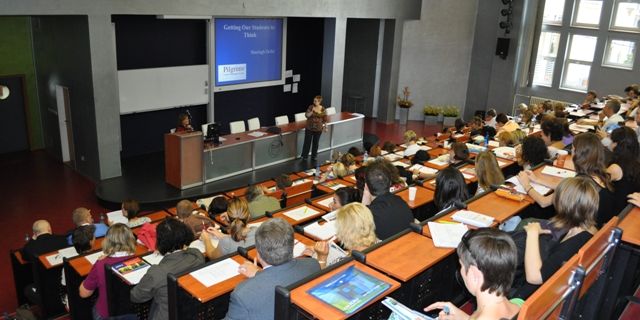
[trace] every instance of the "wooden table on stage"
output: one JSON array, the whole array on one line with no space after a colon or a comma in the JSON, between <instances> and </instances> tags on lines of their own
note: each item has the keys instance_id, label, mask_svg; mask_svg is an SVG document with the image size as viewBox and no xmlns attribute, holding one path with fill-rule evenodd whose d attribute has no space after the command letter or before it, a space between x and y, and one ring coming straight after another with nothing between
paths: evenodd
<instances>
[{"instance_id":1,"label":"wooden table on stage","mask_svg":"<svg viewBox=\"0 0 640 320\"><path fill-rule=\"evenodd\" d=\"M181 287L195 298L202 303L205 303L209 301L232 291L238 284L246 279L246 277L240 274L221 282L217 283L210 287L206 287L190 274L186 274L178 279L178 285ZM252 262L239 255L236 255L230 258L241 265L246 262Z\"/></svg>"},{"instance_id":2,"label":"wooden table on stage","mask_svg":"<svg viewBox=\"0 0 640 320\"><path fill-rule=\"evenodd\" d=\"M634 207L627 215L617 226L623 230L622 237L623 241L640 247L640 208Z\"/></svg>"},{"instance_id":3,"label":"wooden table on stage","mask_svg":"<svg viewBox=\"0 0 640 320\"><path fill-rule=\"evenodd\" d=\"M347 315L336 309L328 305L322 301L310 295L307 291L336 274L341 272L353 265L359 270L390 284L392 286L383 293L358 310L361 310L374 303L380 300L385 296L396 290L400 287L400 283L369 267L359 262L353 261L310 281L296 288L291 291L291 302L319 320L339 320L346 319Z\"/></svg>"},{"instance_id":4,"label":"wooden table on stage","mask_svg":"<svg viewBox=\"0 0 640 320\"><path fill-rule=\"evenodd\" d=\"M430 238L413 232L410 232L374 250L366 255L366 264L386 273L391 276L404 282L409 280L437 263L453 253L454 249L448 248L436 248Z\"/></svg>"},{"instance_id":5,"label":"wooden table on stage","mask_svg":"<svg viewBox=\"0 0 640 320\"><path fill-rule=\"evenodd\" d=\"M411 209L414 209L429 203L433 201L434 197L434 191L428 189L420 186L415 186L416 190L416 198L412 201L409 200L409 188L406 188L395 194L400 196L408 205Z\"/></svg>"}]
</instances>

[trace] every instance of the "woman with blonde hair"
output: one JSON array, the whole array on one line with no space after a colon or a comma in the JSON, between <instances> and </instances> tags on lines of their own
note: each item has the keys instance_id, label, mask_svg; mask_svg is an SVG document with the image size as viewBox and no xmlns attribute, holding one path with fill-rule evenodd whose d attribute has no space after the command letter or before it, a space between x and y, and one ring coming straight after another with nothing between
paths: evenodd
<instances>
[{"instance_id":1,"label":"woman with blonde hair","mask_svg":"<svg viewBox=\"0 0 640 320\"><path fill-rule=\"evenodd\" d=\"M404 140L406 147L404 151L404 157L409 157L414 155L420 148L418 144L417 146L417 142L418 138L416 132L412 130L407 130L404 134Z\"/></svg>"},{"instance_id":2,"label":"woman with blonde hair","mask_svg":"<svg viewBox=\"0 0 640 320\"><path fill-rule=\"evenodd\" d=\"M109 317L107 299L107 293L105 273L105 265L113 265L130 259L135 255L136 247L136 240L130 228L124 224L118 223L111 226L108 230L102 243L102 250L103 254L96 262L91 269L88 276L81 284L79 288L79 295L83 298L91 297L95 290L98 290L99 294L93 309L93 319L104 319Z\"/></svg>"},{"instance_id":3,"label":"woman with blonde hair","mask_svg":"<svg viewBox=\"0 0 640 320\"><path fill-rule=\"evenodd\" d=\"M378 241L375 231L375 225L372 213L368 207L358 202L353 202L342 207L337 211L335 225L336 233L335 237L349 253L354 250L363 251ZM318 261L323 269L336 261L327 261L329 250L327 241L318 241L313 248L316 253Z\"/></svg>"},{"instance_id":4,"label":"woman with blonde hair","mask_svg":"<svg viewBox=\"0 0 640 320\"><path fill-rule=\"evenodd\" d=\"M505 179L496 158L492 152L484 151L478 154L475 160L475 171L478 182L476 194L478 194L490 189L492 185L500 185L504 183Z\"/></svg>"},{"instance_id":5,"label":"woman with blonde hair","mask_svg":"<svg viewBox=\"0 0 640 320\"><path fill-rule=\"evenodd\" d=\"M345 176L349 174L349 172L346 166L341 162L336 162L338 163L333 164L330 171L326 173L322 174L322 176L319 181L319 183L325 182L325 181L339 178L343 178Z\"/></svg>"},{"instance_id":6,"label":"woman with blonde hair","mask_svg":"<svg viewBox=\"0 0 640 320\"><path fill-rule=\"evenodd\" d=\"M531 222L524 227L526 234L526 243L524 253L524 267L526 284L516 292L515 297L525 299L536 290L536 288L547 280L588 241L597 230L596 225L596 215L600 199L598 189L592 178L584 175L562 180L556 189L556 195L553 202L557 214L544 226L539 222ZM550 240L543 251L540 243L540 234L551 234L552 230L560 234L556 239Z\"/></svg>"},{"instance_id":7,"label":"woman with blonde hair","mask_svg":"<svg viewBox=\"0 0 640 320\"><path fill-rule=\"evenodd\" d=\"M227 229L228 234L224 234L215 228L209 228L201 234L201 239L205 245L205 250L206 254L209 259L214 259L219 257L236 251L238 247L248 247L255 244L255 237L256 227L249 227L248 224L250 217L247 201L242 198L232 198L228 204L227 213L230 223ZM219 240L218 244L215 248L211 242L211 236Z\"/></svg>"}]
</instances>

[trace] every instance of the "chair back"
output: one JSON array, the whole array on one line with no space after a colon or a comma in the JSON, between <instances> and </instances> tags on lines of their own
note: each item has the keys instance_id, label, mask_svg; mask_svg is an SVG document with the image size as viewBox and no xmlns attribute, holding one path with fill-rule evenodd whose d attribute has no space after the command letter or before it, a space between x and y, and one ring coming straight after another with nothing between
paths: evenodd
<instances>
[{"instance_id":1,"label":"chair back","mask_svg":"<svg viewBox=\"0 0 640 320\"><path fill-rule=\"evenodd\" d=\"M287 124L289 123L289 120L287 115L283 115L275 118L275 125L277 126Z\"/></svg>"},{"instance_id":2,"label":"chair back","mask_svg":"<svg viewBox=\"0 0 640 320\"><path fill-rule=\"evenodd\" d=\"M330 107L326 109L326 113L327 115L331 115L336 114L336 108L334 107Z\"/></svg>"},{"instance_id":3,"label":"chair back","mask_svg":"<svg viewBox=\"0 0 640 320\"><path fill-rule=\"evenodd\" d=\"M584 269L578 265L578 255L575 255L564 264L555 274L541 285L525 302L519 312L517 319L521 320L530 319L567 319L573 312L584 275Z\"/></svg>"},{"instance_id":4,"label":"chair back","mask_svg":"<svg viewBox=\"0 0 640 320\"><path fill-rule=\"evenodd\" d=\"M306 119L306 117L305 112L300 112L302 113L297 113L294 115L295 121L296 122L305 121Z\"/></svg>"},{"instance_id":5,"label":"chair back","mask_svg":"<svg viewBox=\"0 0 640 320\"><path fill-rule=\"evenodd\" d=\"M248 129L249 131L258 130L260 127L260 122L259 118L255 117L247 120L248 125Z\"/></svg>"},{"instance_id":6,"label":"chair back","mask_svg":"<svg viewBox=\"0 0 640 320\"><path fill-rule=\"evenodd\" d=\"M229 124L230 126L230 132L231 134L245 132L246 130L244 121L234 121Z\"/></svg>"}]
</instances>

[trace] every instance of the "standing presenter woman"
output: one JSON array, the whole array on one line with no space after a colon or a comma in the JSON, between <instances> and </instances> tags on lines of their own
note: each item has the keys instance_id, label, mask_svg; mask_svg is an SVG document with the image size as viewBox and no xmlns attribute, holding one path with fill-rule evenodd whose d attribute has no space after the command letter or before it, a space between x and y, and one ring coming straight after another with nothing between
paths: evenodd
<instances>
[{"instance_id":1,"label":"standing presenter woman","mask_svg":"<svg viewBox=\"0 0 640 320\"><path fill-rule=\"evenodd\" d=\"M325 108L321 105L322 97L318 95L313 99L313 104L309 106L305 114L307 118L305 137L301 156L304 161L308 158L309 148L311 145L311 157L312 161L316 161L319 142L321 134L326 127L327 119Z\"/></svg>"}]
</instances>

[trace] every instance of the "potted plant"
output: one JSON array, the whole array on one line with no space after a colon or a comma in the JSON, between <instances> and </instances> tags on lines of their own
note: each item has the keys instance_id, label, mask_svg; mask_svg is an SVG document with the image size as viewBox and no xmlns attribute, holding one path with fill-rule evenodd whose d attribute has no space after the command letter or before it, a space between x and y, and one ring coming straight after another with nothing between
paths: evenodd
<instances>
[{"instance_id":1,"label":"potted plant","mask_svg":"<svg viewBox=\"0 0 640 320\"><path fill-rule=\"evenodd\" d=\"M424 124L427 125L433 125L437 124L438 118L442 111L440 107L433 105L435 106L426 105L423 110L424 116Z\"/></svg>"},{"instance_id":2,"label":"potted plant","mask_svg":"<svg viewBox=\"0 0 640 320\"><path fill-rule=\"evenodd\" d=\"M460 113L458 107L454 106L446 106L448 107L444 107L442 113L444 118L443 121L443 126L453 126L455 123L456 118L458 118Z\"/></svg>"},{"instance_id":3,"label":"potted plant","mask_svg":"<svg viewBox=\"0 0 640 320\"><path fill-rule=\"evenodd\" d=\"M409 108L413 107L413 103L410 99L409 101L410 94L409 87L404 87L402 92L402 96L397 96L397 105L399 106L400 110L400 116L399 120L400 124L406 124L408 120L409 112Z\"/></svg>"}]
</instances>

